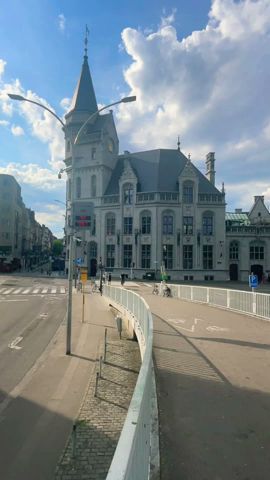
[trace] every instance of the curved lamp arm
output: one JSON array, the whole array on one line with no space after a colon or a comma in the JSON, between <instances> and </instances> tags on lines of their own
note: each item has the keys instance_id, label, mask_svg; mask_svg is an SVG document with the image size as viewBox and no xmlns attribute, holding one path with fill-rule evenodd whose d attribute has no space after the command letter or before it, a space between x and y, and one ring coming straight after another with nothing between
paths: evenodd
<instances>
[{"instance_id":1,"label":"curved lamp arm","mask_svg":"<svg viewBox=\"0 0 270 480\"><path fill-rule=\"evenodd\" d=\"M24 101L35 104L36 105L43 108L44 109L51 113L61 124L65 129L65 125L59 116L56 114L50 109L44 105L38 102L31 100L20 95L8 93L8 95L11 99L20 101Z\"/></svg>"},{"instance_id":2,"label":"curved lamp arm","mask_svg":"<svg viewBox=\"0 0 270 480\"><path fill-rule=\"evenodd\" d=\"M79 137L86 126L91 120L93 118L99 113L104 110L107 109L112 106L122 103L126 103L136 101L136 96L131 96L129 97L125 97L118 101L107 105L102 107L92 114L90 116L84 123L80 128L76 136L74 142L74 144L75 146L78 141Z\"/></svg>"}]
</instances>

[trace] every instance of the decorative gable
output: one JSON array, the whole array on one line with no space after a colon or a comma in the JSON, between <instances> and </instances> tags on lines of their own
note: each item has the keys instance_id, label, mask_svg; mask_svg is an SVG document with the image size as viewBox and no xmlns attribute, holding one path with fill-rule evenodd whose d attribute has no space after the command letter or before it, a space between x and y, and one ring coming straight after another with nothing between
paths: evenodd
<instances>
[{"instance_id":1,"label":"decorative gable","mask_svg":"<svg viewBox=\"0 0 270 480\"><path fill-rule=\"evenodd\" d=\"M121 176L119 180L120 183L123 183L127 181L135 183L137 183L138 179L130 163L129 159L125 159L124 162L124 169Z\"/></svg>"}]
</instances>

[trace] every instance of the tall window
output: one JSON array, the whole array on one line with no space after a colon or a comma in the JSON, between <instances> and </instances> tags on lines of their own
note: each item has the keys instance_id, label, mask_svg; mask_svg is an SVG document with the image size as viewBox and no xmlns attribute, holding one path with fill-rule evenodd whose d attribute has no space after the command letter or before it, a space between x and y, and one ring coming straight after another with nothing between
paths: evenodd
<instances>
[{"instance_id":1,"label":"tall window","mask_svg":"<svg viewBox=\"0 0 270 480\"><path fill-rule=\"evenodd\" d=\"M111 214L107 216L106 223L106 234L109 235L115 235L115 215Z\"/></svg>"},{"instance_id":2,"label":"tall window","mask_svg":"<svg viewBox=\"0 0 270 480\"><path fill-rule=\"evenodd\" d=\"M162 258L166 269L172 269L173 267L173 245L168 245L164 244L162 250Z\"/></svg>"},{"instance_id":3,"label":"tall window","mask_svg":"<svg viewBox=\"0 0 270 480\"><path fill-rule=\"evenodd\" d=\"M93 219L92 234L94 237L96 234L96 217L94 214Z\"/></svg>"},{"instance_id":4,"label":"tall window","mask_svg":"<svg viewBox=\"0 0 270 480\"><path fill-rule=\"evenodd\" d=\"M141 245L141 268L148 269L150 268L151 262L151 245L148 245L145 244Z\"/></svg>"},{"instance_id":5,"label":"tall window","mask_svg":"<svg viewBox=\"0 0 270 480\"><path fill-rule=\"evenodd\" d=\"M94 159L96 158L96 149L94 146L91 151L91 158Z\"/></svg>"},{"instance_id":6,"label":"tall window","mask_svg":"<svg viewBox=\"0 0 270 480\"><path fill-rule=\"evenodd\" d=\"M90 246L89 255L91 259L97 257L97 243L92 241L91 243L90 241Z\"/></svg>"},{"instance_id":7,"label":"tall window","mask_svg":"<svg viewBox=\"0 0 270 480\"><path fill-rule=\"evenodd\" d=\"M91 195L92 197L96 197L96 175L92 175L91 178Z\"/></svg>"},{"instance_id":8,"label":"tall window","mask_svg":"<svg viewBox=\"0 0 270 480\"><path fill-rule=\"evenodd\" d=\"M183 203L188 204L193 203L193 189L194 191L193 183L189 181L185 182L184 181L183 188Z\"/></svg>"},{"instance_id":9,"label":"tall window","mask_svg":"<svg viewBox=\"0 0 270 480\"><path fill-rule=\"evenodd\" d=\"M124 233L125 235L129 235L132 234L133 226L133 218L131 217L124 217Z\"/></svg>"},{"instance_id":10,"label":"tall window","mask_svg":"<svg viewBox=\"0 0 270 480\"><path fill-rule=\"evenodd\" d=\"M189 216L184 216L183 219L183 231L184 235L193 235L193 217Z\"/></svg>"},{"instance_id":11,"label":"tall window","mask_svg":"<svg viewBox=\"0 0 270 480\"><path fill-rule=\"evenodd\" d=\"M209 269L213 269L213 246L211 245L204 245L203 248L203 268L207 270Z\"/></svg>"},{"instance_id":12,"label":"tall window","mask_svg":"<svg viewBox=\"0 0 270 480\"><path fill-rule=\"evenodd\" d=\"M233 260L233 259L237 260L239 257L239 246L238 242L234 241L230 243L229 257Z\"/></svg>"},{"instance_id":13,"label":"tall window","mask_svg":"<svg viewBox=\"0 0 270 480\"><path fill-rule=\"evenodd\" d=\"M69 179L68 182L68 199L70 202L71 198L71 179Z\"/></svg>"},{"instance_id":14,"label":"tall window","mask_svg":"<svg viewBox=\"0 0 270 480\"><path fill-rule=\"evenodd\" d=\"M128 244L124 244L123 247L123 258L124 268L130 268L132 263L132 245Z\"/></svg>"},{"instance_id":15,"label":"tall window","mask_svg":"<svg viewBox=\"0 0 270 480\"><path fill-rule=\"evenodd\" d=\"M131 184L125 184L123 188L123 196L124 204L129 205L133 204L133 194L134 190L133 189L133 185Z\"/></svg>"},{"instance_id":16,"label":"tall window","mask_svg":"<svg viewBox=\"0 0 270 480\"><path fill-rule=\"evenodd\" d=\"M213 215L210 213L208 213L203 216L203 235L212 236L213 234Z\"/></svg>"},{"instance_id":17,"label":"tall window","mask_svg":"<svg viewBox=\"0 0 270 480\"><path fill-rule=\"evenodd\" d=\"M163 234L165 234L169 235L173 234L173 216L169 214L165 214L164 216L163 214Z\"/></svg>"},{"instance_id":18,"label":"tall window","mask_svg":"<svg viewBox=\"0 0 270 480\"><path fill-rule=\"evenodd\" d=\"M264 258L264 246L254 245L250 245L250 260L263 260Z\"/></svg>"},{"instance_id":19,"label":"tall window","mask_svg":"<svg viewBox=\"0 0 270 480\"><path fill-rule=\"evenodd\" d=\"M106 266L109 268L113 268L115 264L115 245L107 245L106 250Z\"/></svg>"},{"instance_id":20,"label":"tall window","mask_svg":"<svg viewBox=\"0 0 270 480\"><path fill-rule=\"evenodd\" d=\"M183 245L183 269L192 269L193 267L193 246L191 245Z\"/></svg>"},{"instance_id":21,"label":"tall window","mask_svg":"<svg viewBox=\"0 0 270 480\"><path fill-rule=\"evenodd\" d=\"M141 219L141 233L144 234L151 234L151 216L147 214L144 214Z\"/></svg>"},{"instance_id":22,"label":"tall window","mask_svg":"<svg viewBox=\"0 0 270 480\"><path fill-rule=\"evenodd\" d=\"M76 196L77 198L81 198L81 179L82 178L78 177L76 179Z\"/></svg>"}]
</instances>

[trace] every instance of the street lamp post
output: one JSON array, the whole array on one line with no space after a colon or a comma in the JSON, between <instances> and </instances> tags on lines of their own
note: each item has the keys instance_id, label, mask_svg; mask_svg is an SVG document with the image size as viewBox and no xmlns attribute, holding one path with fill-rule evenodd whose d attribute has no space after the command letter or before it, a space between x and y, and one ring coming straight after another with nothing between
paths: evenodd
<instances>
[{"instance_id":1,"label":"street lamp post","mask_svg":"<svg viewBox=\"0 0 270 480\"><path fill-rule=\"evenodd\" d=\"M102 111L120 103L127 103L136 101L136 96L132 96L128 97L125 97L117 101L102 107L88 117L79 130L73 142L71 137L70 139L71 149L71 165L65 169L61 169L58 178L61 178L61 173L65 171L70 171L71 190L70 205L71 229L69 251L68 283L68 296L67 321L66 355L70 355L71 351L71 336L72 314L72 294L73 272L73 262L74 238L73 211L73 159L74 147L77 143L81 134L89 122ZM63 130L66 134L66 127L61 118L50 109L41 103L31 100L20 95L9 93L8 95L11 99L19 101L25 101L36 105L39 107L44 109L54 116L59 121L63 128ZM102 278L101 280L101 288L102 286Z\"/></svg>"}]
</instances>

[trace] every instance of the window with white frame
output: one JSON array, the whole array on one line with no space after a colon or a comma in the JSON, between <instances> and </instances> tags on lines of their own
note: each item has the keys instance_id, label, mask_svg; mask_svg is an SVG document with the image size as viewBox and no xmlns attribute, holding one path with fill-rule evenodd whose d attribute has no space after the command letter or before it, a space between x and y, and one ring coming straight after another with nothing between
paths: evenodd
<instances>
[{"instance_id":1,"label":"window with white frame","mask_svg":"<svg viewBox=\"0 0 270 480\"><path fill-rule=\"evenodd\" d=\"M141 221L141 233L144 234L151 234L151 214L147 212L146 212L142 214Z\"/></svg>"},{"instance_id":2,"label":"window with white frame","mask_svg":"<svg viewBox=\"0 0 270 480\"><path fill-rule=\"evenodd\" d=\"M115 245L111 244L110 244L106 246L106 267L111 268L113 268L115 265Z\"/></svg>"},{"instance_id":3,"label":"window with white frame","mask_svg":"<svg viewBox=\"0 0 270 480\"><path fill-rule=\"evenodd\" d=\"M162 222L162 228L163 234L168 235L172 235L173 233L173 215L169 213L167 214L168 213L164 214L163 213Z\"/></svg>"},{"instance_id":4,"label":"window with white frame","mask_svg":"<svg viewBox=\"0 0 270 480\"><path fill-rule=\"evenodd\" d=\"M191 216L184 216L183 219L183 234L186 235L193 235L193 217Z\"/></svg>"},{"instance_id":5,"label":"window with white frame","mask_svg":"<svg viewBox=\"0 0 270 480\"><path fill-rule=\"evenodd\" d=\"M183 245L183 269L192 269L193 267L193 245Z\"/></svg>"},{"instance_id":6,"label":"window with white frame","mask_svg":"<svg viewBox=\"0 0 270 480\"><path fill-rule=\"evenodd\" d=\"M264 246L260 245L250 245L250 260L263 260L264 258Z\"/></svg>"},{"instance_id":7,"label":"window with white frame","mask_svg":"<svg viewBox=\"0 0 270 480\"><path fill-rule=\"evenodd\" d=\"M213 234L214 226L213 215L210 211L208 214L208 212L203 215L202 223L203 235L210 236L214 235Z\"/></svg>"},{"instance_id":8,"label":"window with white frame","mask_svg":"<svg viewBox=\"0 0 270 480\"><path fill-rule=\"evenodd\" d=\"M77 177L76 180L76 196L77 198L81 198L81 177Z\"/></svg>"},{"instance_id":9,"label":"window with white frame","mask_svg":"<svg viewBox=\"0 0 270 480\"><path fill-rule=\"evenodd\" d=\"M164 265L166 269L172 269L173 267L173 245L164 244L162 247L162 258Z\"/></svg>"},{"instance_id":10,"label":"window with white frame","mask_svg":"<svg viewBox=\"0 0 270 480\"><path fill-rule=\"evenodd\" d=\"M129 205L133 204L133 201L134 189L132 184L127 184L123 186L123 198L124 204Z\"/></svg>"},{"instance_id":11,"label":"window with white frame","mask_svg":"<svg viewBox=\"0 0 270 480\"><path fill-rule=\"evenodd\" d=\"M207 270L209 269L213 269L213 246L211 245L203 245L203 269Z\"/></svg>"},{"instance_id":12,"label":"window with white frame","mask_svg":"<svg viewBox=\"0 0 270 480\"><path fill-rule=\"evenodd\" d=\"M92 197L96 197L96 175L92 175L91 178L91 195Z\"/></svg>"},{"instance_id":13,"label":"window with white frame","mask_svg":"<svg viewBox=\"0 0 270 480\"><path fill-rule=\"evenodd\" d=\"M234 241L230 243L229 252L229 258L232 260L238 260L239 256L239 246L238 242Z\"/></svg>"},{"instance_id":14,"label":"window with white frame","mask_svg":"<svg viewBox=\"0 0 270 480\"><path fill-rule=\"evenodd\" d=\"M141 245L141 268L148 269L150 268L151 262L151 245L149 244L145 244Z\"/></svg>"},{"instance_id":15,"label":"window with white frame","mask_svg":"<svg viewBox=\"0 0 270 480\"><path fill-rule=\"evenodd\" d=\"M131 235L133 230L133 218L131 217L124 217L124 235Z\"/></svg>"},{"instance_id":16,"label":"window with white frame","mask_svg":"<svg viewBox=\"0 0 270 480\"><path fill-rule=\"evenodd\" d=\"M132 245L130 244L124 244L123 247L123 267L126 268L130 268L132 263Z\"/></svg>"},{"instance_id":17,"label":"window with white frame","mask_svg":"<svg viewBox=\"0 0 270 480\"><path fill-rule=\"evenodd\" d=\"M187 181L183 183L183 193L182 197L183 203L188 204L189 204L193 203L194 191L194 186L193 182L189 181Z\"/></svg>"},{"instance_id":18,"label":"window with white frame","mask_svg":"<svg viewBox=\"0 0 270 480\"><path fill-rule=\"evenodd\" d=\"M106 219L106 234L109 235L115 235L115 215L113 214L109 214Z\"/></svg>"}]
</instances>

